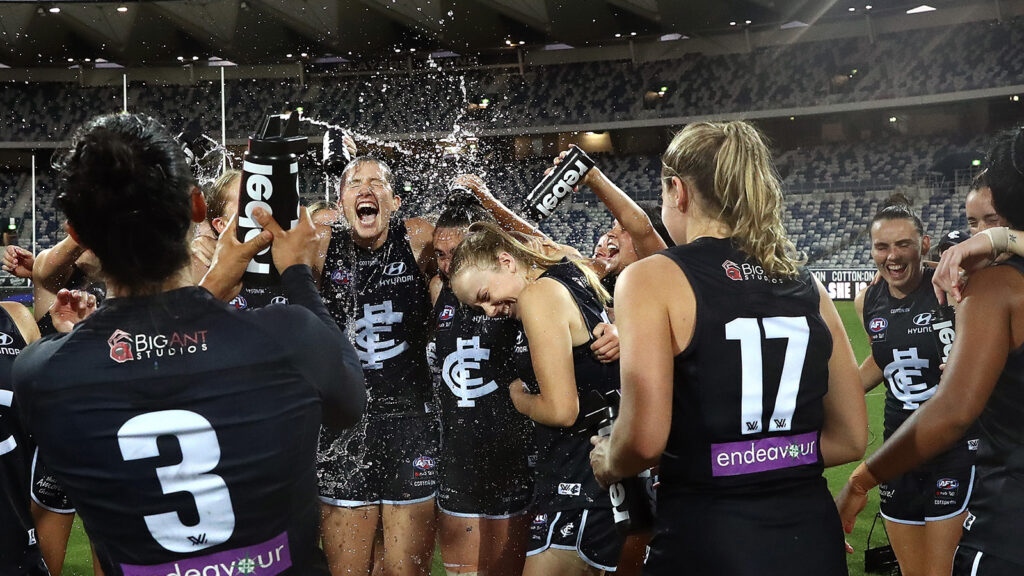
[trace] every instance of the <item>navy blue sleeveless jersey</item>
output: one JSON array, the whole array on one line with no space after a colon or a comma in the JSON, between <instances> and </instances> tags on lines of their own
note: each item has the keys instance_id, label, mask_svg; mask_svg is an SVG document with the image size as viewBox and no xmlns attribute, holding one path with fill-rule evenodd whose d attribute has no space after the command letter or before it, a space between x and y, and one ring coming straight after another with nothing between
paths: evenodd
<instances>
[{"instance_id":1,"label":"navy blue sleeveless jersey","mask_svg":"<svg viewBox=\"0 0 1024 576\"><path fill-rule=\"evenodd\" d=\"M288 298L284 295L282 286L278 285L260 286L250 286L244 285L237 296L228 303L239 310L252 310L261 308L272 305L283 304L289 303Z\"/></svg>"},{"instance_id":2,"label":"navy blue sleeveless jersey","mask_svg":"<svg viewBox=\"0 0 1024 576\"><path fill-rule=\"evenodd\" d=\"M98 311L68 334L45 338L26 349L13 369L22 420L39 445L40 454L76 506L106 575L119 576L185 573L329 574L318 542L319 513L315 459L320 424L347 426L358 420L366 401L357 356L325 309L306 266L292 266L281 277L287 295L302 306L275 306L242 314L200 288L189 287L144 297L108 299Z\"/></svg>"},{"instance_id":3,"label":"navy blue sleeveless jersey","mask_svg":"<svg viewBox=\"0 0 1024 576\"><path fill-rule=\"evenodd\" d=\"M820 451L820 435L824 420L823 398L828 390L828 363L832 353L832 336L819 311L819 292L809 272L802 269L797 279L787 280L765 276L763 269L725 239L704 238L660 252L675 262L685 274L696 296L698 314L691 344L675 358L672 425L660 468L659 500L679 492L755 493L822 477L823 463Z\"/></svg>"},{"instance_id":4,"label":"navy blue sleeveless jersey","mask_svg":"<svg viewBox=\"0 0 1024 576\"><path fill-rule=\"evenodd\" d=\"M597 485L589 460L589 454L592 447L589 440L591 434L576 429L583 416L582 409L576 424L569 428L552 427L537 423L535 435L538 456L535 472L534 506L539 513L610 506L609 494ZM593 339L572 349L572 356L577 394L581 404L591 391L607 394L619 388L619 362L604 364L597 360L590 348ZM588 332L592 332L598 323L608 321L604 309L583 273L576 264L564 260L542 273L541 278L553 278L568 290L584 319ZM520 370L520 376L533 393L539 392L539 386L531 366ZM530 358L518 353L517 358L524 362Z\"/></svg>"},{"instance_id":5,"label":"navy blue sleeveless jersey","mask_svg":"<svg viewBox=\"0 0 1024 576\"><path fill-rule=\"evenodd\" d=\"M431 367L442 429L441 481L488 495L510 483L520 485L527 472L527 461L533 442L533 423L516 410L509 395L509 384L518 378L515 357L515 349L522 325L512 317L489 317L481 311L461 304L449 286L444 285L434 307L433 319L436 323L432 342ZM464 481L467 477L476 480L471 484Z\"/></svg>"},{"instance_id":6,"label":"navy blue sleeveless jersey","mask_svg":"<svg viewBox=\"0 0 1024 576\"><path fill-rule=\"evenodd\" d=\"M15 576L47 574L37 542L30 509L29 493L31 460L33 451L16 411L20 400L13 393L11 382L11 371L14 361L26 345L20 331L5 309L0 308L0 574Z\"/></svg>"},{"instance_id":7,"label":"navy blue sleeveless jersey","mask_svg":"<svg viewBox=\"0 0 1024 576\"><path fill-rule=\"evenodd\" d=\"M362 362L369 398L368 414L397 413L423 413L430 398L431 380L426 354L431 308L427 283L417 264L403 220L395 218L389 224L387 241L378 249L371 251L355 245L346 224L335 224L327 252L321 294L328 309L339 325L346 328Z\"/></svg>"},{"instance_id":8,"label":"navy blue sleeveless jersey","mask_svg":"<svg viewBox=\"0 0 1024 576\"><path fill-rule=\"evenodd\" d=\"M977 454L977 486L972 496L961 542L963 545L1024 566L1024 550L1021 546L1021 533L1024 528L1024 345L1009 354L991 396L976 423L980 436L980 444ZM1024 274L1024 259L1015 256L1000 265L1009 266Z\"/></svg>"},{"instance_id":9,"label":"navy blue sleeveless jersey","mask_svg":"<svg viewBox=\"0 0 1024 576\"><path fill-rule=\"evenodd\" d=\"M941 376L941 358L931 326L932 314L939 307L931 283L933 270L926 267L920 285L904 298L893 297L885 280L867 288L865 292L862 321L869 338L873 358L883 374L886 391L884 422L885 439L889 437L920 405L934 395Z\"/></svg>"}]
</instances>

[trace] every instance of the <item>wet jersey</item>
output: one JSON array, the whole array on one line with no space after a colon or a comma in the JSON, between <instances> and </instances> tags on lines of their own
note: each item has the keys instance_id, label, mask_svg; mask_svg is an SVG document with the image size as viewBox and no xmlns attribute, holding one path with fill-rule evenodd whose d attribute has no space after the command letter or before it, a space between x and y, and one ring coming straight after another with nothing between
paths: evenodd
<instances>
[{"instance_id":1,"label":"wet jersey","mask_svg":"<svg viewBox=\"0 0 1024 576\"><path fill-rule=\"evenodd\" d=\"M315 456L320 424L348 426L359 418L365 399L357 356L322 304L307 266L292 266L281 277L290 298L303 306L274 306L242 314L195 286L149 296L111 299L68 334L45 338L23 351L14 369L15 388L24 425L38 443L40 454L76 506L106 574L113 576L216 573L329 574L318 544L319 513Z\"/></svg>"},{"instance_id":2,"label":"wet jersey","mask_svg":"<svg viewBox=\"0 0 1024 576\"><path fill-rule=\"evenodd\" d=\"M608 493L600 488L596 482L590 465L589 454L592 447L588 438L597 431L579 431L575 427L566 428L552 427L537 423L535 435L538 457L535 472L535 492L534 505L538 513L605 506L610 506ZM604 364L598 361L590 349L593 339L572 349L572 356L577 394L581 404L594 390L606 394L619 388L619 362ZM604 309L583 273L577 266L566 259L543 272L541 278L553 278L568 290L583 317L588 332L592 332L598 323L608 321ZM539 391L539 385L532 369L519 372L528 388L535 393ZM582 409L576 424L582 420ZM521 353L518 358L525 359Z\"/></svg>"},{"instance_id":3,"label":"wet jersey","mask_svg":"<svg viewBox=\"0 0 1024 576\"><path fill-rule=\"evenodd\" d=\"M819 311L819 290L810 274L803 268L793 280L767 277L761 267L725 239L701 238L689 244L673 247L659 253L675 262L685 274L696 296L697 312L695 329L690 345L674 359L673 421L661 462L658 500L683 492L750 493L780 488L822 478L823 462L820 451L820 435L824 420L823 398L828 390L828 363L832 353L832 336Z\"/></svg>"},{"instance_id":4,"label":"wet jersey","mask_svg":"<svg viewBox=\"0 0 1024 576\"><path fill-rule=\"evenodd\" d=\"M239 310L253 310L276 304L288 304L288 298L284 295L282 286L278 285L260 286L250 286L244 285L237 296L228 303Z\"/></svg>"},{"instance_id":5,"label":"wet jersey","mask_svg":"<svg viewBox=\"0 0 1024 576\"><path fill-rule=\"evenodd\" d=\"M931 327L932 314L939 307L931 283L933 269L926 268L919 286L904 298L892 297L887 282L883 281L867 288L864 298L862 322L869 337L873 359L883 374L886 393L884 422L885 438L889 437L921 404L933 396L941 378L941 359Z\"/></svg>"},{"instance_id":6,"label":"wet jersey","mask_svg":"<svg viewBox=\"0 0 1024 576\"><path fill-rule=\"evenodd\" d=\"M379 249L371 251L353 244L350 230L343 224L334 225L326 257L321 294L328 309L341 327L346 328L361 360L369 396L368 414L414 412L422 413L430 397L430 373L426 358L429 316L431 308L427 283L417 264L404 223L399 219L391 219L387 239Z\"/></svg>"},{"instance_id":7,"label":"wet jersey","mask_svg":"<svg viewBox=\"0 0 1024 576\"><path fill-rule=\"evenodd\" d=\"M45 569L40 569L41 557L30 512L29 490L32 449L16 412L20 399L14 396L11 381L11 368L15 359L26 345L17 326L6 311L0 307L0 574L18 576L29 574L46 574Z\"/></svg>"},{"instance_id":8,"label":"wet jersey","mask_svg":"<svg viewBox=\"0 0 1024 576\"><path fill-rule=\"evenodd\" d=\"M980 444L977 454L977 486L971 500L961 543L966 546L1024 566L1024 549L1020 544L1020 536L1024 523L1024 415L1024 346L1011 352L990 397L976 423L980 436ZM1000 265L1010 266L1024 275L1024 259L1016 255Z\"/></svg>"},{"instance_id":9,"label":"wet jersey","mask_svg":"<svg viewBox=\"0 0 1024 576\"><path fill-rule=\"evenodd\" d=\"M434 308L433 320L437 322L432 343L431 366L440 414L444 452L441 462L443 473L454 467L471 470L481 479L506 475L512 469L525 468L528 448L532 442L532 422L515 409L508 392L509 384L518 377L514 355L521 324L515 318L491 317L476 309L461 305L449 286L443 286Z\"/></svg>"}]
</instances>

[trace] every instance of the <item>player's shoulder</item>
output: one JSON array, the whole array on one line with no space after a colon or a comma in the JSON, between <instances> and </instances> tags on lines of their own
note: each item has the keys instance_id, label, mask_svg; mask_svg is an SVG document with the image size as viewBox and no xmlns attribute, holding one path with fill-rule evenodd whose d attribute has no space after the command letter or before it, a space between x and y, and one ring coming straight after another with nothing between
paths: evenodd
<instances>
[{"instance_id":1,"label":"player's shoulder","mask_svg":"<svg viewBox=\"0 0 1024 576\"><path fill-rule=\"evenodd\" d=\"M74 331L70 333L62 334L52 334L41 338L27 345L18 355L14 362L12 370L12 380L16 385L52 381L47 375L54 370L64 372L62 368L56 366L52 361L71 339ZM69 358L62 358L62 363L68 360L74 360Z\"/></svg>"}]
</instances>

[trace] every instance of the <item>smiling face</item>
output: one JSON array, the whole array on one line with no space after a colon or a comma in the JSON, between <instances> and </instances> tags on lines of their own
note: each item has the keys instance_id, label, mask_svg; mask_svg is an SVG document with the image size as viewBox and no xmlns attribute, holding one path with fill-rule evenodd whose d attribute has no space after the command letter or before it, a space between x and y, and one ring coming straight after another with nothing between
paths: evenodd
<instances>
[{"instance_id":1,"label":"smiling face","mask_svg":"<svg viewBox=\"0 0 1024 576\"><path fill-rule=\"evenodd\" d=\"M922 261L929 248L930 240L927 236L922 236L917 230L913 221L901 218L889 220L880 220L873 223L871 229L872 246L871 251L872 257L882 277L888 284L895 296L904 296L916 289L920 282L923 274Z\"/></svg>"},{"instance_id":2,"label":"smiling face","mask_svg":"<svg viewBox=\"0 0 1024 576\"><path fill-rule=\"evenodd\" d=\"M385 173L379 164L373 161L366 161L358 164L347 172L342 183L340 203L343 215L352 230L353 237L359 245L377 247L385 241L389 221L402 202L395 196L391 185L387 180Z\"/></svg>"},{"instance_id":3,"label":"smiling face","mask_svg":"<svg viewBox=\"0 0 1024 576\"><path fill-rule=\"evenodd\" d=\"M986 229L1003 226L1007 226L1007 221L998 214L994 207L991 190L988 186L984 186L975 190L970 191L966 200L966 214L971 235L973 236Z\"/></svg>"},{"instance_id":4,"label":"smiling face","mask_svg":"<svg viewBox=\"0 0 1024 576\"><path fill-rule=\"evenodd\" d=\"M461 269L451 281L452 288L458 299L464 304L482 309L488 317L516 316L518 298L527 285L526 275L519 273L521 266L508 252L499 255L496 268L486 269L471 267Z\"/></svg>"}]
</instances>

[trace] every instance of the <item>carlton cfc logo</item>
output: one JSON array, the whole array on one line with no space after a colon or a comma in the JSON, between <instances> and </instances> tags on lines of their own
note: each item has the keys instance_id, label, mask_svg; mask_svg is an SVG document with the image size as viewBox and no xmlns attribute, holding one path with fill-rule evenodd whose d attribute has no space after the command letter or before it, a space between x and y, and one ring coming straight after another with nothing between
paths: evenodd
<instances>
[{"instance_id":1,"label":"carlton cfc logo","mask_svg":"<svg viewBox=\"0 0 1024 576\"><path fill-rule=\"evenodd\" d=\"M454 316L455 312L455 308L447 304L442 311L439 317L439 321L444 321L451 320Z\"/></svg>"},{"instance_id":2,"label":"carlton cfc logo","mask_svg":"<svg viewBox=\"0 0 1024 576\"><path fill-rule=\"evenodd\" d=\"M108 343L110 347L110 358L119 364L134 359L133 353L131 347L131 335L119 329L108 338Z\"/></svg>"},{"instance_id":3,"label":"carlton cfc logo","mask_svg":"<svg viewBox=\"0 0 1024 576\"><path fill-rule=\"evenodd\" d=\"M886 329L888 324L885 318L878 317L872 319L869 324L869 330L873 333L878 333Z\"/></svg>"},{"instance_id":4,"label":"carlton cfc logo","mask_svg":"<svg viewBox=\"0 0 1024 576\"><path fill-rule=\"evenodd\" d=\"M739 281L743 280L743 275L741 270L738 265L731 261L727 260L722 263L722 266L726 273L727 277L734 281Z\"/></svg>"}]
</instances>

